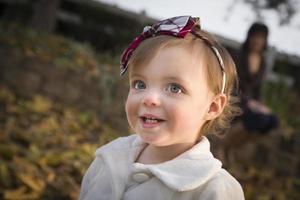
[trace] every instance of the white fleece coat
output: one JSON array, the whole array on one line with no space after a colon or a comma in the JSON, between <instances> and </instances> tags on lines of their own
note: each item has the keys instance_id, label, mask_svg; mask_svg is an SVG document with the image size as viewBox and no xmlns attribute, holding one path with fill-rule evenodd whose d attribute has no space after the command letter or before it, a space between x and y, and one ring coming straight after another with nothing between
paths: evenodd
<instances>
[{"instance_id":1,"label":"white fleece coat","mask_svg":"<svg viewBox=\"0 0 300 200\"><path fill-rule=\"evenodd\" d=\"M225 170L221 168L221 162L213 157L210 151L210 144L207 138L203 137L201 141L192 148L174 159L160 164L146 165L139 163L134 163L135 159L146 144L136 135L129 136L117 139L108 144L103 146L96 151L96 157L87 171L83 179L80 194L80 200L177 200L244 200L244 196L243 191L239 183Z\"/></svg>"}]
</instances>

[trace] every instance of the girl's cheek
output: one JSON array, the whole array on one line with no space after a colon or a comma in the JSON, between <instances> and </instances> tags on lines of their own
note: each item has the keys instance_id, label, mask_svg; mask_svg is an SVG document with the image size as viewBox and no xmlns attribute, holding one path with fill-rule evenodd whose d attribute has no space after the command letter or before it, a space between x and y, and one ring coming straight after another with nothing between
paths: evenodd
<instances>
[{"instance_id":1,"label":"girl's cheek","mask_svg":"<svg viewBox=\"0 0 300 200\"><path fill-rule=\"evenodd\" d=\"M125 105L125 109L127 120L129 124L129 126L132 128L133 127L134 111L130 97L128 97Z\"/></svg>"},{"instance_id":2,"label":"girl's cheek","mask_svg":"<svg viewBox=\"0 0 300 200\"><path fill-rule=\"evenodd\" d=\"M138 95L132 92L130 92L127 98L126 104L128 104L128 106L133 105L131 104L136 104L138 100Z\"/></svg>"},{"instance_id":3,"label":"girl's cheek","mask_svg":"<svg viewBox=\"0 0 300 200\"><path fill-rule=\"evenodd\" d=\"M132 99L130 95L127 97L127 99L125 104L125 108L127 114L128 113L132 104Z\"/></svg>"},{"instance_id":4,"label":"girl's cheek","mask_svg":"<svg viewBox=\"0 0 300 200\"><path fill-rule=\"evenodd\" d=\"M138 98L135 94L129 93L129 94L126 101L125 108L126 114L129 115L136 110L137 110L138 102Z\"/></svg>"}]
</instances>

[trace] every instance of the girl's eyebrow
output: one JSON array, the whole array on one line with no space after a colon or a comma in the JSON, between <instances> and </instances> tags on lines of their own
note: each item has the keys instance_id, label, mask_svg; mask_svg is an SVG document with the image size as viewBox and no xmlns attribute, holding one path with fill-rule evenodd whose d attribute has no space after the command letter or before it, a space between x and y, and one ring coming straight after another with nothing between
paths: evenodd
<instances>
[{"instance_id":1,"label":"girl's eyebrow","mask_svg":"<svg viewBox=\"0 0 300 200\"><path fill-rule=\"evenodd\" d=\"M143 76L141 74L134 72L129 74L129 78L143 78Z\"/></svg>"},{"instance_id":2,"label":"girl's eyebrow","mask_svg":"<svg viewBox=\"0 0 300 200\"><path fill-rule=\"evenodd\" d=\"M177 76L167 76L163 77L163 79L169 81L173 81L177 83L179 83L183 85L188 85L188 80L185 79ZM144 79L145 77L141 74L134 72L128 76L130 77L128 78L133 79Z\"/></svg>"},{"instance_id":3,"label":"girl's eyebrow","mask_svg":"<svg viewBox=\"0 0 300 200\"><path fill-rule=\"evenodd\" d=\"M187 84L188 82L188 81L180 77L172 76L168 76L164 78L167 80L178 82L183 84Z\"/></svg>"}]
</instances>

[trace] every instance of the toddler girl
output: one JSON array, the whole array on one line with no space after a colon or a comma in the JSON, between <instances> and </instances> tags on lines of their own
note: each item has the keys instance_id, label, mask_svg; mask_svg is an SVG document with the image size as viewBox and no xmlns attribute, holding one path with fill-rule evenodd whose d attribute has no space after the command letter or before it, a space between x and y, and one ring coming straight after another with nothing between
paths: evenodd
<instances>
[{"instance_id":1,"label":"toddler girl","mask_svg":"<svg viewBox=\"0 0 300 200\"><path fill-rule=\"evenodd\" d=\"M151 27L145 27L144 32L134 40L124 52L121 62L121 75L128 71L130 88L126 104L126 114L130 126L136 134L118 139L96 150L96 157L84 176L81 189L80 199L118 200L187 200L191 199L204 200L243 200L244 196L240 184L225 170L221 168L221 162L214 158L210 150L210 144L205 135L209 133L217 133L224 129L238 110L234 105L235 98L231 96L233 87L236 80L236 72L234 64L226 50L222 47L207 33L201 30L199 19L188 16L180 16L161 21Z\"/></svg>"}]
</instances>

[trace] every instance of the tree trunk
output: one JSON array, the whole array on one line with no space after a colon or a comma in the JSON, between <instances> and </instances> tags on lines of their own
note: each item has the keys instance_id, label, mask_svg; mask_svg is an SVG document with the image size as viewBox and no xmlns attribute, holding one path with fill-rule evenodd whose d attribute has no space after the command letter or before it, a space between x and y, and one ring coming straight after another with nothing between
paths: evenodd
<instances>
[{"instance_id":1,"label":"tree trunk","mask_svg":"<svg viewBox=\"0 0 300 200\"><path fill-rule=\"evenodd\" d=\"M34 11L31 22L31 25L34 29L45 32L51 32L55 29L56 23L56 14L60 4L60 0L39 0L35 3L34 7Z\"/></svg>"}]
</instances>

